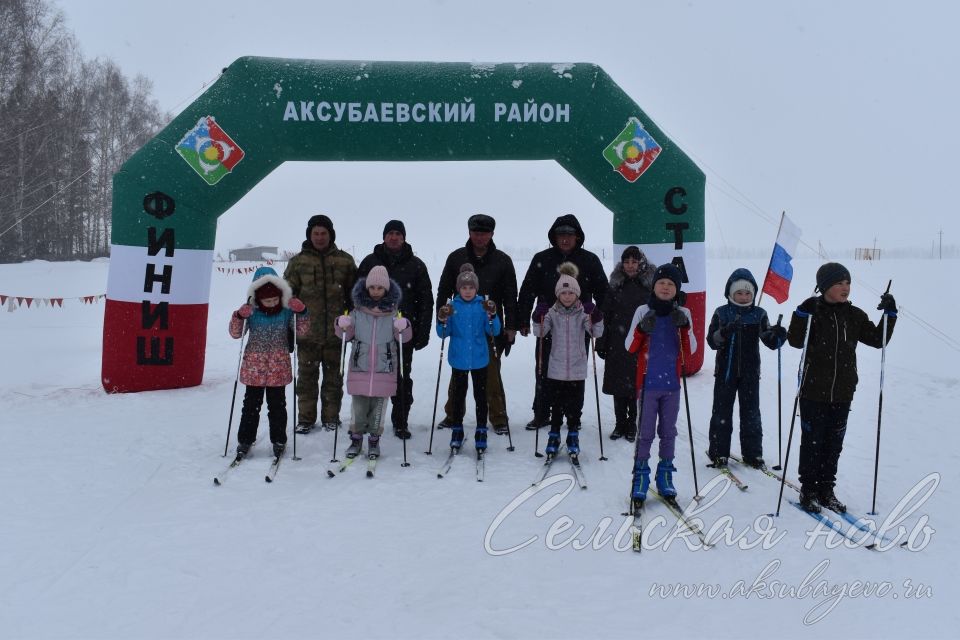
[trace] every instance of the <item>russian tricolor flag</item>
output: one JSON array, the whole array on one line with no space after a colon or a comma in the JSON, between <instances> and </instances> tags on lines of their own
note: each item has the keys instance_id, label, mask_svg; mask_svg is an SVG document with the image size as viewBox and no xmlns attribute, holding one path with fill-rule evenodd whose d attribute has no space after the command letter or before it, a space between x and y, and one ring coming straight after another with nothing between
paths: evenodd
<instances>
[{"instance_id":1,"label":"russian tricolor flag","mask_svg":"<svg viewBox=\"0 0 960 640\"><path fill-rule=\"evenodd\" d=\"M781 222L769 267L762 288L762 292L772 296L780 305L788 299L790 285L793 275L793 268L791 262L797 251L801 230L783 213Z\"/></svg>"}]
</instances>

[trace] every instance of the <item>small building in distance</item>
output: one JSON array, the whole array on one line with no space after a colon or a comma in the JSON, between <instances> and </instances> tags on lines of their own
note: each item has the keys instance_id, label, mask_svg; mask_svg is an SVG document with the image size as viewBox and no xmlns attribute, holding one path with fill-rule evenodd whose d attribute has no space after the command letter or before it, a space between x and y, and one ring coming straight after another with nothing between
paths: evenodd
<instances>
[{"instance_id":1,"label":"small building in distance","mask_svg":"<svg viewBox=\"0 0 960 640\"><path fill-rule=\"evenodd\" d=\"M235 249L229 252L229 261L261 261L267 259L276 259L278 255L278 247L274 246L247 246L247 247Z\"/></svg>"}]
</instances>

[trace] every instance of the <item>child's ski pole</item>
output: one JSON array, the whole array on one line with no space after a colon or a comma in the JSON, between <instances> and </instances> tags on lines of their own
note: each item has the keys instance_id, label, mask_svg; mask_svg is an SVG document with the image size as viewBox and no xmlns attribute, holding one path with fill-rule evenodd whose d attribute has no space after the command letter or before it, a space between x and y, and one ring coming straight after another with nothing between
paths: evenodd
<instances>
[{"instance_id":1,"label":"child's ski pole","mask_svg":"<svg viewBox=\"0 0 960 640\"><path fill-rule=\"evenodd\" d=\"M800 363L800 368L798 376L798 383L794 401L790 425L788 433L788 439L781 478L781 484L778 498L777 509L774 516L779 517L786 478L789 459L799 400L800 395L807 370L806 357L812 322L812 312L807 318L807 323Z\"/></svg>"},{"instance_id":2,"label":"child's ski pole","mask_svg":"<svg viewBox=\"0 0 960 640\"><path fill-rule=\"evenodd\" d=\"M778 384L777 388L778 392L778 463L772 470L782 470L782 355L781 350L782 344L778 344L777 348L778 360ZM779 314L776 326L780 327L782 322L783 314Z\"/></svg>"},{"instance_id":3,"label":"child's ski pole","mask_svg":"<svg viewBox=\"0 0 960 640\"><path fill-rule=\"evenodd\" d=\"M869 515L876 515L876 503L878 479L881 425L883 397L883 389L885 366L885 353L887 337L887 322L888 314L884 309L882 324L882 333L880 383L878 407L877 432L874 476L872 506ZM888 294L893 280L889 280L884 295Z\"/></svg>"},{"instance_id":4,"label":"child's ski pole","mask_svg":"<svg viewBox=\"0 0 960 640\"><path fill-rule=\"evenodd\" d=\"M436 413L438 401L439 387L442 370L443 357L444 353L445 341L447 334L447 324L445 319L442 323L443 329L441 339L441 345L435 393L431 426L431 430L428 448L427 455L432 455L432 446L436 422ZM446 303L450 305L450 299Z\"/></svg>"},{"instance_id":5,"label":"child's ski pole","mask_svg":"<svg viewBox=\"0 0 960 640\"><path fill-rule=\"evenodd\" d=\"M244 336L246 332L246 319L244 319L242 325L237 370L233 390L228 421L228 429L223 457L227 456L232 428L232 421L234 410L239 377L244 347Z\"/></svg>"},{"instance_id":6,"label":"child's ski pole","mask_svg":"<svg viewBox=\"0 0 960 640\"><path fill-rule=\"evenodd\" d=\"M600 445L600 461L606 461L607 459L604 454L600 407L599 396L599 390L597 368L595 339L591 334L591 344L593 363L593 374L594 380L598 426L598 434Z\"/></svg>"}]
</instances>

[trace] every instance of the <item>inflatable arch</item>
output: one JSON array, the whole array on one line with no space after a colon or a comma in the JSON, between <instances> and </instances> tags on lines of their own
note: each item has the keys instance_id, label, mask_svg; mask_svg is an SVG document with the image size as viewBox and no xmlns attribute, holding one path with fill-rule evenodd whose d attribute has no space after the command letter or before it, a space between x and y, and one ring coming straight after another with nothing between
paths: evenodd
<instances>
[{"instance_id":1,"label":"inflatable arch","mask_svg":"<svg viewBox=\"0 0 960 640\"><path fill-rule=\"evenodd\" d=\"M704 174L596 64L503 63L499 64L327 61L245 57L234 61L212 86L124 164L114 177L111 248L104 326L102 383L107 392L132 392L199 385L202 380L216 219L284 161L410 161L555 160L613 213L613 242L617 256L625 245L638 244L655 263L673 262L682 268L697 341L703 345L705 311ZM687 367L692 373L703 365L702 347ZM541 212L545 221L563 212Z\"/></svg>"}]
</instances>

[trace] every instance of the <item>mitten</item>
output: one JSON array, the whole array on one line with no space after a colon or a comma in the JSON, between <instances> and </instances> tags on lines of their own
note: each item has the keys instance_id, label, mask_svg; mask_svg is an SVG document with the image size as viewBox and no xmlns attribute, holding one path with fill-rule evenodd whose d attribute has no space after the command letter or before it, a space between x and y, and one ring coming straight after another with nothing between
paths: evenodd
<instances>
[{"instance_id":1,"label":"mitten","mask_svg":"<svg viewBox=\"0 0 960 640\"><path fill-rule=\"evenodd\" d=\"M452 315L453 311L450 305L445 304L441 306L438 310L437 317L440 322L443 323Z\"/></svg>"},{"instance_id":2,"label":"mitten","mask_svg":"<svg viewBox=\"0 0 960 640\"><path fill-rule=\"evenodd\" d=\"M407 329L410 325L409 321L405 318L396 318L393 322L393 326L396 333L401 333Z\"/></svg>"},{"instance_id":3,"label":"mitten","mask_svg":"<svg viewBox=\"0 0 960 640\"><path fill-rule=\"evenodd\" d=\"M248 319L252 315L253 311L253 306L249 304L245 304L239 307L235 313L237 316L243 319Z\"/></svg>"},{"instance_id":4,"label":"mitten","mask_svg":"<svg viewBox=\"0 0 960 640\"><path fill-rule=\"evenodd\" d=\"M723 326L720 330L720 334L725 338L729 338L733 333L742 328L742 321L738 316L734 321Z\"/></svg>"},{"instance_id":5,"label":"mitten","mask_svg":"<svg viewBox=\"0 0 960 640\"><path fill-rule=\"evenodd\" d=\"M770 329L775 339L778 348L786 343L787 335L787 329L782 326L775 326Z\"/></svg>"},{"instance_id":6,"label":"mitten","mask_svg":"<svg viewBox=\"0 0 960 640\"><path fill-rule=\"evenodd\" d=\"M293 297L289 300L288 305L289 309L295 313L302 313L306 308L303 302L299 298Z\"/></svg>"},{"instance_id":7,"label":"mitten","mask_svg":"<svg viewBox=\"0 0 960 640\"><path fill-rule=\"evenodd\" d=\"M806 317L815 312L817 303L817 297L810 297L798 306L795 312L799 317Z\"/></svg>"},{"instance_id":8,"label":"mitten","mask_svg":"<svg viewBox=\"0 0 960 640\"><path fill-rule=\"evenodd\" d=\"M352 318L348 315L342 315L337 318L336 322L338 327L342 330L348 329L353 323Z\"/></svg>"},{"instance_id":9,"label":"mitten","mask_svg":"<svg viewBox=\"0 0 960 640\"><path fill-rule=\"evenodd\" d=\"M495 301L487 299L483 303L483 307L487 314L491 316L496 314L497 310L497 305Z\"/></svg>"},{"instance_id":10,"label":"mitten","mask_svg":"<svg viewBox=\"0 0 960 640\"><path fill-rule=\"evenodd\" d=\"M541 322L548 312L550 307L545 303L539 303L533 312L532 316L532 320L537 323Z\"/></svg>"},{"instance_id":11,"label":"mitten","mask_svg":"<svg viewBox=\"0 0 960 640\"><path fill-rule=\"evenodd\" d=\"M656 324L656 313L652 310L650 310L642 317L638 325L639 329L647 333L652 333Z\"/></svg>"},{"instance_id":12,"label":"mitten","mask_svg":"<svg viewBox=\"0 0 960 640\"><path fill-rule=\"evenodd\" d=\"M882 310L886 313L891 314L896 314L898 309L897 308L895 300L892 294L886 293L882 294L880 302L877 308L878 310Z\"/></svg>"},{"instance_id":13,"label":"mitten","mask_svg":"<svg viewBox=\"0 0 960 640\"><path fill-rule=\"evenodd\" d=\"M685 313L678 308L675 308L670 314L671 320L675 327L680 328L684 327L689 325L689 321Z\"/></svg>"},{"instance_id":14,"label":"mitten","mask_svg":"<svg viewBox=\"0 0 960 640\"><path fill-rule=\"evenodd\" d=\"M593 324L597 324L603 320L603 315L600 309L593 303L588 302L583 304L583 308L584 312L588 314Z\"/></svg>"}]
</instances>

